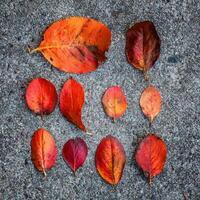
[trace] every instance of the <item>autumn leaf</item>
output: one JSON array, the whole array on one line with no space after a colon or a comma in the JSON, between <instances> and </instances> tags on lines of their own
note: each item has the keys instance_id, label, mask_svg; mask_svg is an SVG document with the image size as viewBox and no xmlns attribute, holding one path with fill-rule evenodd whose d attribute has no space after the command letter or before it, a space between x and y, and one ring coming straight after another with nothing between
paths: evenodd
<instances>
[{"instance_id":1,"label":"autumn leaf","mask_svg":"<svg viewBox=\"0 0 200 200\"><path fill-rule=\"evenodd\" d=\"M83 165L87 156L88 152L88 148L87 145L84 140L78 137L74 138L76 139L71 139L66 142L63 147L62 154L65 161L67 163L74 173L75 173L77 169Z\"/></svg>"},{"instance_id":2,"label":"autumn leaf","mask_svg":"<svg viewBox=\"0 0 200 200\"><path fill-rule=\"evenodd\" d=\"M103 96L102 101L105 111L107 114L109 116L114 119L116 119L122 116L125 112L127 108L127 103L126 98L122 89L118 86L115 86L108 88Z\"/></svg>"},{"instance_id":3,"label":"autumn leaf","mask_svg":"<svg viewBox=\"0 0 200 200\"><path fill-rule=\"evenodd\" d=\"M48 114L50 114L55 108L57 101L57 95L55 87L51 82L43 78L35 78L29 83L27 88L26 91L25 97L28 108L34 112L41 115Z\"/></svg>"},{"instance_id":4,"label":"autumn leaf","mask_svg":"<svg viewBox=\"0 0 200 200\"><path fill-rule=\"evenodd\" d=\"M110 184L115 185L119 182L122 176L126 160L126 157L124 149L122 145L117 138L114 137L110 135L104 137L101 141L97 148L95 157L96 167L96 168L100 175L104 180Z\"/></svg>"},{"instance_id":5,"label":"autumn leaf","mask_svg":"<svg viewBox=\"0 0 200 200\"><path fill-rule=\"evenodd\" d=\"M154 177L162 172L166 161L167 153L167 148L163 140L157 136L153 134L149 134L148 136L143 139L139 145L138 149L137 149L135 157L136 161L140 168L144 171L145 175L149 178L149 182L151 183L153 178Z\"/></svg>"},{"instance_id":6,"label":"autumn leaf","mask_svg":"<svg viewBox=\"0 0 200 200\"><path fill-rule=\"evenodd\" d=\"M60 96L60 109L62 113L67 119L69 121L75 125L82 130L86 132L87 132L85 126L82 121L82 110L84 103L84 89L82 85L74 79L73 78L69 78L65 83L61 91Z\"/></svg>"},{"instance_id":7,"label":"autumn leaf","mask_svg":"<svg viewBox=\"0 0 200 200\"><path fill-rule=\"evenodd\" d=\"M158 58L160 54L160 39L153 23L149 21L145 21L137 23L128 29L126 39L126 55L129 63L135 67L136 68L144 72L145 78L146 80L147 78L147 72L154 64Z\"/></svg>"},{"instance_id":8,"label":"autumn leaf","mask_svg":"<svg viewBox=\"0 0 200 200\"><path fill-rule=\"evenodd\" d=\"M32 138L31 143L31 149L32 161L35 166L39 171L43 172L46 177L46 171L52 168L55 164L57 154L57 150L54 138L52 136L48 131L43 128L41 128L36 131L35 132Z\"/></svg>"},{"instance_id":9,"label":"autumn leaf","mask_svg":"<svg viewBox=\"0 0 200 200\"><path fill-rule=\"evenodd\" d=\"M151 86L148 86L143 92L140 98L140 104L142 111L147 118L152 122L156 116L160 113L162 101L160 93L155 87Z\"/></svg>"},{"instance_id":10,"label":"autumn leaf","mask_svg":"<svg viewBox=\"0 0 200 200\"><path fill-rule=\"evenodd\" d=\"M63 71L73 73L87 73L96 70L99 64L105 61L105 52L108 51L111 41L111 33L107 26L100 22L96 20L90 18L84 17L70 17L55 22L46 29L43 40L38 47L30 52L40 51L47 60L55 67Z\"/></svg>"}]
</instances>

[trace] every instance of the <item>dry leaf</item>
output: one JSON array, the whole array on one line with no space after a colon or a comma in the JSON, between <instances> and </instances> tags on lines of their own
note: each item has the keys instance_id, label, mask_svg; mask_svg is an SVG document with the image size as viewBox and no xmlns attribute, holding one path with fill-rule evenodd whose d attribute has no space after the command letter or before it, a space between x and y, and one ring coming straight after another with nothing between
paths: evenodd
<instances>
[{"instance_id":1,"label":"dry leaf","mask_svg":"<svg viewBox=\"0 0 200 200\"><path fill-rule=\"evenodd\" d=\"M102 101L105 111L106 112L108 116L113 117L111 118L116 119L122 116L125 112L127 108L127 103L126 98L122 89L118 86L115 86L108 88L105 93L102 99Z\"/></svg>"},{"instance_id":2,"label":"dry leaf","mask_svg":"<svg viewBox=\"0 0 200 200\"><path fill-rule=\"evenodd\" d=\"M149 182L151 183L153 177L154 177L162 172L166 161L167 153L167 148L163 140L157 136L153 134L150 134L142 140L136 152L135 158L137 163L142 169L147 177L149 178Z\"/></svg>"},{"instance_id":3,"label":"dry leaf","mask_svg":"<svg viewBox=\"0 0 200 200\"><path fill-rule=\"evenodd\" d=\"M158 58L160 54L160 39L156 31L155 27L153 23L149 21L145 21L137 23L128 29L126 39L126 55L129 63L138 69L144 72L145 77L147 80L147 71L148 71L150 67L152 67Z\"/></svg>"},{"instance_id":4,"label":"dry leaf","mask_svg":"<svg viewBox=\"0 0 200 200\"><path fill-rule=\"evenodd\" d=\"M110 135L109 135L104 138L101 141L97 148L95 157L96 167L96 168L100 175L104 180L110 184L115 185L119 182L122 176L126 160L126 157L124 149L122 145L117 138L114 137Z\"/></svg>"},{"instance_id":5,"label":"dry leaf","mask_svg":"<svg viewBox=\"0 0 200 200\"><path fill-rule=\"evenodd\" d=\"M90 18L84 17L69 17L71 18L62 19L53 23L53 24L48 27L44 34L44 38L38 47L30 52L40 51L49 62L55 67L63 71L73 73L85 73L93 71L98 67L98 65L105 61L105 52L108 51L111 41L111 33L107 26L100 22L96 20Z\"/></svg>"},{"instance_id":6,"label":"dry leaf","mask_svg":"<svg viewBox=\"0 0 200 200\"><path fill-rule=\"evenodd\" d=\"M38 114L42 115L46 114L50 114L54 109L56 105L57 101L57 95L55 87L51 82L43 78L35 78L37 79L33 79L29 84L26 90L25 98L29 109Z\"/></svg>"},{"instance_id":7,"label":"dry leaf","mask_svg":"<svg viewBox=\"0 0 200 200\"><path fill-rule=\"evenodd\" d=\"M162 101L161 96L159 92L155 87L151 86L148 86L143 92L140 98L140 105L143 112L146 117L152 122L156 116L160 113Z\"/></svg>"},{"instance_id":8,"label":"dry leaf","mask_svg":"<svg viewBox=\"0 0 200 200\"><path fill-rule=\"evenodd\" d=\"M87 145L84 140L78 137L77 138L68 140L64 145L63 147L62 154L65 161L73 171L75 173L77 169L83 165L87 156L88 152L88 148Z\"/></svg>"},{"instance_id":9,"label":"dry leaf","mask_svg":"<svg viewBox=\"0 0 200 200\"><path fill-rule=\"evenodd\" d=\"M57 150L54 138L52 136L48 131L42 128L39 128L34 134L31 141L31 149L32 161L37 169L42 172L43 172L46 177L46 171L52 168L55 164L57 154Z\"/></svg>"},{"instance_id":10,"label":"dry leaf","mask_svg":"<svg viewBox=\"0 0 200 200\"><path fill-rule=\"evenodd\" d=\"M82 109L84 104L84 89L81 84L74 79L73 78L69 78L65 83L61 91L60 96L60 109L62 113L67 119L69 121L75 125L82 130L86 132L86 129L82 121L82 116L81 118L82 113Z\"/></svg>"}]
</instances>

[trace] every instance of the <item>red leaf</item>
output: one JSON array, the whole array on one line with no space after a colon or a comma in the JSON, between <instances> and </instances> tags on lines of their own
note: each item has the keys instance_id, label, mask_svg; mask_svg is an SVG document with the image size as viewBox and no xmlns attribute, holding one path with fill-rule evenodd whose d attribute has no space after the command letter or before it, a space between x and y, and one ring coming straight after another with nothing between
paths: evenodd
<instances>
[{"instance_id":1,"label":"red leaf","mask_svg":"<svg viewBox=\"0 0 200 200\"><path fill-rule=\"evenodd\" d=\"M164 167L166 161L167 153L167 148L163 140L157 136L153 134L151 134L149 135L143 139L138 148L135 156L137 164L141 167L147 177L149 178L151 184L151 182L153 177L161 173Z\"/></svg>"},{"instance_id":2,"label":"red leaf","mask_svg":"<svg viewBox=\"0 0 200 200\"><path fill-rule=\"evenodd\" d=\"M67 119L69 121L75 125L82 130L86 132L86 129L82 121L81 114L82 116L82 109L84 102L84 89L81 84L74 79L72 78L70 78L70 79L66 81L61 91L60 98L60 109L62 113Z\"/></svg>"},{"instance_id":3,"label":"red leaf","mask_svg":"<svg viewBox=\"0 0 200 200\"><path fill-rule=\"evenodd\" d=\"M96 164L96 168L100 175L104 180L110 184L115 185L119 182L122 176L124 167L126 161L126 157L124 149L122 145L117 138L114 137L110 135L109 135L104 138L101 141L97 148L95 158Z\"/></svg>"},{"instance_id":4,"label":"red leaf","mask_svg":"<svg viewBox=\"0 0 200 200\"><path fill-rule=\"evenodd\" d=\"M160 54L160 39L156 31L155 27L153 23L149 21L144 21L142 22L136 23L134 26L130 27L128 31L127 30L126 45L126 55L129 63L138 69L144 72L145 76L147 76L147 72L150 67L152 67L158 58Z\"/></svg>"},{"instance_id":5,"label":"red leaf","mask_svg":"<svg viewBox=\"0 0 200 200\"><path fill-rule=\"evenodd\" d=\"M62 154L65 161L73 171L75 173L77 169L83 165L87 156L88 152L88 148L86 142L85 144L84 140L78 137L77 138L68 140L63 147Z\"/></svg>"},{"instance_id":6,"label":"red leaf","mask_svg":"<svg viewBox=\"0 0 200 200\"><path fill-rule=\"evenodd\" d=\"M57 151L55 141L51 134L46 130L42 128L41 128L36 131L35 132L32 138L31 143L31 149L32 161L37 169L42 172L46 175L46 170L48 170L52 168L55 164L57 153Z\"/></svg>"},{"instance_id":7,"label":"red leaf","mask_svg":"<svg viewBox=\"0 0 200 200\"><path fill-rule=\"evenodd\" d=\"M55 87L51 82L43 78L36 78L31 81L27 87L25 96L26 102L29 108L29 109L38 114L44 115L45 114L50 114L55 108L57 101L57 95Z\"/></svg>"},{"instance_id":8,"label":"red leaf","mask_svg":"<svg viewBox=\"0 0 200 200\"><path fill-rule=\"evenodd\" d=\"M160 113L162 101L161 96L159 92L155 87L151 86L148 86L143 92L140 98L140 105L145 116L152 122L156 116Z\"/></svg>"},{"instance_id":9,"label":"red leaf","mask_svg":"<svg viewBox=\"0 0 200 200\"><path fill-rule=\"evenodd\" d=\"M55 67L63 71L73 73L87 73L93 71L106 59L105 54L109 47L111 42L111 33L107 26L100 22L96 20L86 17L69 17L71 18L62 19L53 23L53 24L48 27L44 34L44 38L38 47L30 52L40 51L49 62Z\"/></svg>"},{"instance_id":10,"label":"red leaf","mask_svg":"<svg viewBox=\"0 0 200 200\"><path fill-rule=\"evenodd\" d=\"M127 103L126 98L122 90L119 86L115 86L107 89L102 99L102 101L105 111L107 114L109 116L115 119L116 119L122 116L125 112L127 108Z\"/></svg>"}]
</instances>

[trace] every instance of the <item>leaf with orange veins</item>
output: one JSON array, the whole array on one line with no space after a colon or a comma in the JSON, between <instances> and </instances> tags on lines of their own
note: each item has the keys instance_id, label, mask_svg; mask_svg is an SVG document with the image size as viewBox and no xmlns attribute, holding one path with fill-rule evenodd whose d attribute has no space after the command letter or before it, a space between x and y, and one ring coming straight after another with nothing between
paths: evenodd
<instances>
[{"instance_id":1,"label":"leaf with orange veins","mask_svg":"<svg viewBox=\"0 0 200 200\"><path fill-rule=\"evenodd\" d=\"M140 98L140 104L142 111L147 118L148 118L151 123L160 112L161 110L162 101L160 93L154 86L150 86L146 88L145 89L142 93L141 97Z\"/></svg>"},{"instance_id":2,"label":"leaf with orange veins","mask_svg":"<svg viewBox=\"0 0 200 200\"><path fill-rule=\"evenodd\" d=\"M153 134L150 134L142 140L136 152L135 158L137 163L142 170L143 170L145 174L148 178L150 183L152 182L153 177L154 177L162 172L166 161L167 155L167 149L166 145L162 139L157 136Z\"/></svg>"},{"instance_id":3,"label":"leaf with orange veins","mask_svg":"<svg viewBox=\"0 0 200 200\"><path fill-rule=\"evenodd\" d=\"M32 161L34 165L39 171L43 172L46 177L46 171L52 168L55 164L57 154L57 150L54 138L52 136L48 131L43 128L41 128L36 131L35 131L31 141L31 151Z\"/></svg>"},{"instance_id":4,"label":"leaf with orange veins","mask_svg":"<svg viewBox=\"0 0 200 200\"><path fill-rule=\"evenodd\" d=\"M117 86L113 86L113 87L108 88L104 94L102 100L103 105L106 113L107 113L107 115L114 119L116 119L122 116L125 112L127 108L127 102L126 97L121 87Z\"/></svg>"},{"instance_id":5,"label":"leaf with orange veins","mask_svg":"<svg viewBox=\"0 0 200 200\"><path fill-rule=\"evenodd\" d=\"M118 183L121 179L126 160L126 157L124 149L122 145L117 138L114 137L110 135L104 137L101 141L97 148L95 158L96 168L100 175L104 180L110 184L114 185L118 184Z\"/></svg>"},{"instance_id":6,"label":"leaf with orange veins","mask_svg":"<svg viewBox=\"0 0 200 200\"><path fill-rule=\"evenodd\" d=\"M78 73L78 74L91 72L97 69L98 65L105 61L105 52L108 51L111 41L111 33L107 26L100 22L96 20L90 18L84 17L69 17L55 22L47 28L44 34L44 38L38 47L30 52L40 51L47 60L55 67L63 71L73 73Z\"/></svg>"}]
</instances>

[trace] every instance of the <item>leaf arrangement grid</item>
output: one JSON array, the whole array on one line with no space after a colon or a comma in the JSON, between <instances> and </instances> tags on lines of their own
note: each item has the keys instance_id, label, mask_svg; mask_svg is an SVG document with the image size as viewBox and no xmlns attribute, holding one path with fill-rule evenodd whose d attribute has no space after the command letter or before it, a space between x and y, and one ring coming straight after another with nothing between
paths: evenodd
<instances>
[{"instance_id":1,"label":"leaf arrangement grid","mask_svg":"<svg viewBox=\"0 0 200 200\"><path fill-rule=\"evenodd\" d=\"M53 23L45 32L43 39L39 46L35 49L29 49L30 53L37 52L41 52L46 59L55 67L64 72L80 74L94 71L102 63L106 60L105 54L108 50L111 42L111 32L107 26L96 20L85 17L70 17ZM148 76L148 71L154 64L159 57L160 53L160 39L153 23L149 21L144 21L135 24L128 29L126 37L126 54L128 62L134 67L140 70L144 73L144 77L148 82L148 87L142 92L139 103L143 113L151 123L160 112L162 103L162 99L159 90L151 85ZM123 170L126 162L126 155L123 146L118 139L110 134L102 139L97 147L95 157L96 168L100 176L108 183L114 185L118 184L123 174ZM167 153L167 148L163 140L155 134L149 133L140 143L135 154L135 159L138 165L144 172L150 183L154 177L162 172L166 161ZM84 91L84 87L74 79L70 78L64 84L61 90L59 98L59 103L60 111L67 120L89 135L92 135L85 126L82 117L82 110L85 100ZM49 80L39 77L32 80L27 87L25 97L28 108L35 113L43 116L52 113L57 103L58 98L55 86ZM32 161L36 168L46 175L46 171L52 168L55 164L57 153L57 147L54 139L47 129L41 128L34 132L31 142L31 149ZM112 86L106 90L102 98L102 104L106 114L114 120L116 120L125 114L128 105L125 94L120 86ZM63 146L62 155L66 163L74 173L83 165L87 157L88 151L87 145L83 139L77 137L68 140Z\"/></svg>"}]
</instances>

